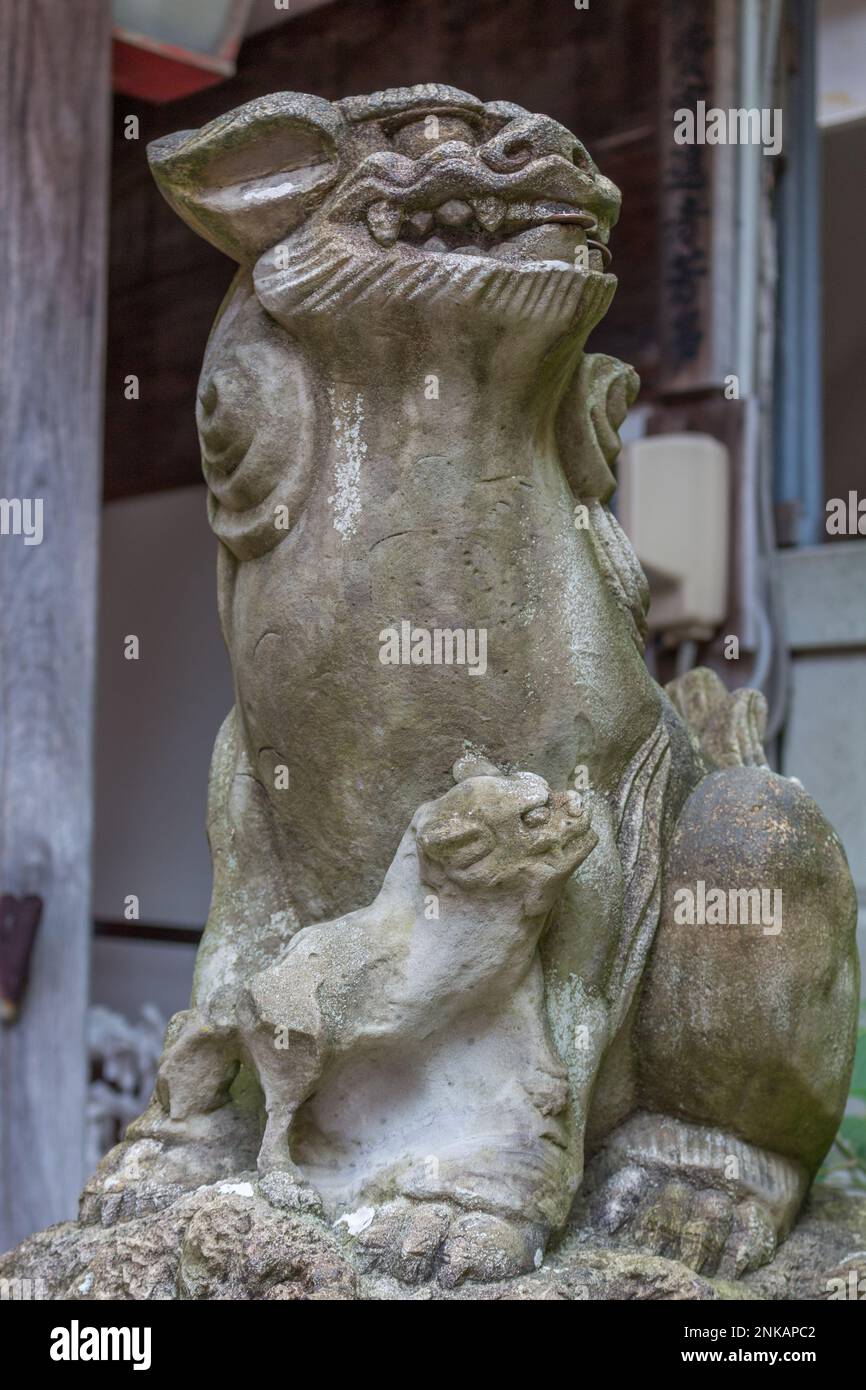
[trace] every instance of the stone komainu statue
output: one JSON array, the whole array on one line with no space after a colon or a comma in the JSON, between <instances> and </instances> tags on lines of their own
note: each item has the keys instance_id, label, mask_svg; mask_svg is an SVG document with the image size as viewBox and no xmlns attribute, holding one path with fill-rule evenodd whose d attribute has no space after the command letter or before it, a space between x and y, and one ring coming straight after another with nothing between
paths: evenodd
<instances>
[{"instance_id":1,"label":"stone komainu statue","mask_svg":"<svg viewBox=\"0 0 866 1390\"><path fill-rule=\"evenodd\" d=\"M210 519L219 542L218 603L238 696L215 747L208 809L215 887L189 1011L172 1021L154 1100L86 1190L82 1214L108 1221L169 1201L188 1188L254 1170L275 1202L349 1222L367 1259L404 1278L490 1279L536 1267L580 1195L584 1220L620 1240L735 1276L767 1260L790 1227L842 1114L852 1057L858 990L852 885L841 843L801 786L768 770L761 747L763 700L698 669L661 690L643 662L647 585L609 506L620 425L639 385L630 367L583 349L616 289L607 246L620 198L579 141L555 120L434 84L332 102L280 92L150 146L152 170L171 207L240 266L206 346L197 410ZM458 663L382 665L379 634L409 620L415 629L487 632L487 671L479 678ZM771 889L782 915L724 925L681 922L677 896L700 887L747 909Z\"/></svg>"}]
</instances>

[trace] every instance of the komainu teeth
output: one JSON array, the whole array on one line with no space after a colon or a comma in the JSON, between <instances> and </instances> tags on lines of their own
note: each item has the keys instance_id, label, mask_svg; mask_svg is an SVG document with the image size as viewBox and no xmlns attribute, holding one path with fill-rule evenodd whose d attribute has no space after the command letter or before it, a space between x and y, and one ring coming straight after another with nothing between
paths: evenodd
<instances>
[{"instance_id":1,"label":"komainu teeth","mask_svg":"<svg viewBox=\"0 0 866 1390\"><path fill-rule=\"evenodd\" d=\"M468 244L455 249L457 254L479 257L483 257L487 254L482 247L474 244Z\"/></svg>"},{"instance_id":2,"label":"komainu teeth","mask_svg":"<svg viewBox=\"0 0 866 1390\"><path fill-rule=\"evenodd\" d=\"M445 242L438 237L432 236L423 245L423 249L427 251L444 252L448 249Z\"/></svg>"},{"instance_id":3,"label":"komainu teeth","mask_svg":"<svg viewBox=\"0 0 866 1390\"><path fill-rule=\"evenodd\" d=\"M423 236L430 232L434 220L432 212L425 210L420 210L410 215L406 220L408 228L415 234L419 236Z\"/></svg>"},{"instance_id":4,"label":"komainu teeth","mask_svg":"<svg viewBox=\"0 0 866 1390\"><path fill-rule=\"evenodd\" d=\"M383 200L371 205L367 212L367 222L371 234L376 241L384 247L389 247L395 243L399 234L401 222L401 215L399 210Z\"/></svg>"},{"instance_id":5,"label":"komainu teeth","mask_svg":"<svg viewBox=\"0 0 866 1390\"><path fill-rule=\"evenodd\" d=\"M468 203L455 199L444 202L436 211L436 221L442 225L455 228L464 227L473 219L472 209Z\"/></svg>"},{"instance_id":6,"label":"komainu teeth","mask_svg":"<svg viewBox=\"0 0 866 1390\"><path fill-rule=\"evenodd\" d=\"M532 205L528 202L512 202L507 205L505 221L506 225L510 227L531 225L533 220L532 215Z\"/></svg>"},{"instance_id":7,"label":"komainu teeth","mask_svg":"<svg viewBox=\"0 0 866 1390\"><path fill-rule=\"evenodd\" d=\"M476 217L481 227L489 233L494 233L500 226L504 218L507 208L505 201L494 196L485 196L474 201L473 206Z\"/></svg>"}]
</instances>

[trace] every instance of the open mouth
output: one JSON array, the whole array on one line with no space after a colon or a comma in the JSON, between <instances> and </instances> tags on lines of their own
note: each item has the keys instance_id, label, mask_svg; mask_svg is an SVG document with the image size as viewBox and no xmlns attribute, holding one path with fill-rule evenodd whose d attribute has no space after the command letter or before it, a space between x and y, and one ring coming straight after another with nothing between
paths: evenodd
<instances>
[{"instance_id":1,"label":"open mouth","mask_svg":"<svg viewBox=\"0 0 866 1390\"><path fill-rule=\"evenodd\" d=\"M400 242L427 254L452 254L488 258L517 266L539 263L568 270L606 272L612 260L607 246L591 235L599 232L596 215L565 202L543 201L508 201L492 195L466 200L451 198L431 208L403 210L390 201L378 200L367 209L366 220L371 235L380 246L389 248Z\"/></svg>"}]
</instances>

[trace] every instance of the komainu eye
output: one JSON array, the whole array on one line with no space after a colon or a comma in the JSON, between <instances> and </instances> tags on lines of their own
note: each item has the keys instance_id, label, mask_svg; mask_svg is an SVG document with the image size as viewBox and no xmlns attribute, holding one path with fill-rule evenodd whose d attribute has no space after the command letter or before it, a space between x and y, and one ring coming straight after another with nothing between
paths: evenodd
<instances>
[{"instance_id":1,"label":"komainu eye","mask_svg":"<svg viewBox=\"0 0 866 1390\"><path fill-rule=\"evenodd\" d=\"M530 808L522 813L521 820L524 825L530 828L536 828L541 826L546 823L552 813L549 804L542 805Z\"/></svg>"}]
</instances>

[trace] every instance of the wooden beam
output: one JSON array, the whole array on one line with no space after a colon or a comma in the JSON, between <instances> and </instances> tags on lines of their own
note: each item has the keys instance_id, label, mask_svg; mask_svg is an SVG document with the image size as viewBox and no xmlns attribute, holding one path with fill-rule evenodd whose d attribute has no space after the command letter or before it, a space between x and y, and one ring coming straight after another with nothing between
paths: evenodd
<instances>
[{"instance_id":1,"label":"wooden beam","mask_svg":"<svg viewBox=\"0 0 866 1390\"><path fill-rule=\"evenodd\" d=\"M6 507L6 533L0 536L0 891L41 894L45 905L20 1018L0 1032L0 1246L3 1250L33 1230L74 1214L82 1180L85 1095L85 1017L89 976L92 740L106 269L111 0L0 0L0 109L5 137L0 144L0 284L0 339L2 343L0 495L8 501L42 505L42 538L15 533L16 507Z\"/></svg>"}]
</instances>

